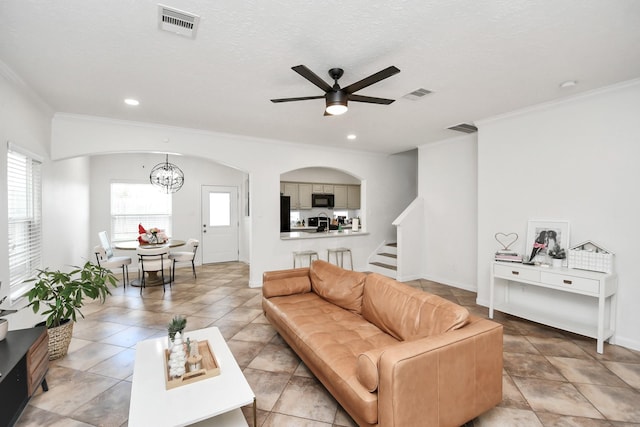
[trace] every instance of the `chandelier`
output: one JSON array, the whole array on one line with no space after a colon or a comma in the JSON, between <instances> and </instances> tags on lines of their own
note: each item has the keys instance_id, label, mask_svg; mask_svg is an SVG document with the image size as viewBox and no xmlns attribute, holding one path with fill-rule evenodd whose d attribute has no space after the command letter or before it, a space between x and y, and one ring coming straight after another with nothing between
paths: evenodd
<instances>
[{"instance_id":1,"label":"chandelier","mask_svg":"<svg viewBox=\"0 0 640 427\"><path fill-rule=\"evenodd\" d=\"M150 174L150 183L158 188L167 194L176 192L184 185L184 172L177 166L168 162L168 155L167 153L165 163L160 163L154 166Z\"/></svg>"}]
</instances>

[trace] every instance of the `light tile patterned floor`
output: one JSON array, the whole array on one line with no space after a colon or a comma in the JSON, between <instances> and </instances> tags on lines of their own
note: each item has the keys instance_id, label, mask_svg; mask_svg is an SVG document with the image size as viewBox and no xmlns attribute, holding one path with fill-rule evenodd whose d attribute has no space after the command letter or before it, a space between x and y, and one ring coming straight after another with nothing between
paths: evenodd
<instances>
[{"instance_id":1,"label":"light tile patterned floor","mask_svg":"<svg viewBox=\"0 0 640 427\"><path fill-rule=\"evenodd\" d=\"M174 288L163 294L162 288L146 288L141 297L137 288L116 288L105 305L90 303L84 311L86 318L76 323L69 355L52 363L47 378L50 389L47 393L38 392L30 402L17 426L127 426L135 345L137 341L166 335L166 325L175 313L188 316L187 331L214 325L219 327L257 396L258 425L263 427L310 426L355 426L352 420L281 339L263 317L260 306L261 290L248 288L248 267L240 263L224 263L198 267L198 279L192 279L190 267L178 271ZM466 426L640 426L640 352L606 344L603 356L595 352L596 341L498 313L497 320L505 326L504 344L503 401L498 407L470 422ZM475 293L423 280L408 283L465 306L473 313L486 317L488 310L475 304ZM244 408L246 417L253 417L248 408Z\"/></svg>"}]
</instances>

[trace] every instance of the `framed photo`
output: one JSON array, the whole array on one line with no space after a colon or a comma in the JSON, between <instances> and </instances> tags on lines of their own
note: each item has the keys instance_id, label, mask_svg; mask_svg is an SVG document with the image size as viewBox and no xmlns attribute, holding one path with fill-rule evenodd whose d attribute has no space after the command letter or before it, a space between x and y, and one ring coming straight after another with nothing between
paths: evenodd
<instances>
[{"instance_id":1,"label":"framed photo","mask_svg":"<svg viewBox=\"0 0 640 427\"><path fill-rule=\"evenodd\" d=\"M528 225L528 230L524 255L526 260L533 262L543 262L551 250L555 252L562 250L567 254L569 247L569 221L557 221L551 220L547 221L541 220L529 220ZM562 261L563 266L567 265L566 256Z\"/></svg>"}]
</instances>

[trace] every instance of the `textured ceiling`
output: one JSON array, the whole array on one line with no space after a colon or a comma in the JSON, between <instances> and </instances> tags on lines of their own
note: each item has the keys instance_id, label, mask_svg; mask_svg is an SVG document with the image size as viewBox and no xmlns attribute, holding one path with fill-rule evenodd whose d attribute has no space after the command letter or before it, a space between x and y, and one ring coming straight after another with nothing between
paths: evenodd
<instances>
[{"instance_id":1,"label":"textured ceiling","mask_svg":"<svg viewBox=\"0 0 640 427\"><path fill-rule=\"evenodd\" d=\"M446 127L488 117L627 80L640 77L640 0L547 0L441 1L415 0L398 1L202 0L165 0L163 4L202 16L195 40L158 30L158 3L140 0L1 0L0 5L0 61L38 94L54 111L156 123L295 142L391 153L404 151L429 142L460 135ZM281 104L270 103L271 98L323 95L320 90L291 70L291 66L303 64L328 81L327 69L340 66L345 72L340 85L347 85L394 64L402 72L357 93L398 100L389 106L352 103L345 116L323 117L323 99ZM421 87L434 93L414 102L401 97ZM122 104L125 97L139 98L141 105L135 109ZM559 83L569 79L579 81L573 88L559 89ZM354 142L345 138L349 132L359 136Z\"/></svg>"}]
</instances>

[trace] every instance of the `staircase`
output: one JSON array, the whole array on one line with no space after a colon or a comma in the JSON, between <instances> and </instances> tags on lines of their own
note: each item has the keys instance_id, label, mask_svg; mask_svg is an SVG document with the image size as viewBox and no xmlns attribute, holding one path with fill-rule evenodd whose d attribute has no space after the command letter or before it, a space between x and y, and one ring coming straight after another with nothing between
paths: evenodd
<instances>
[{"instance_id":1,"label":"staircase","mask_svg":"<svg viewBox=\"0 0 640 427\"><path fill-rule=\"evenodd\" d=\"M386 276L392 278L397 278L397 243L387 243L378 248L377 253L370 258L369 263L369 270Z\"/></svg>"}]
</instances>

